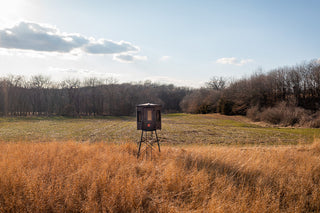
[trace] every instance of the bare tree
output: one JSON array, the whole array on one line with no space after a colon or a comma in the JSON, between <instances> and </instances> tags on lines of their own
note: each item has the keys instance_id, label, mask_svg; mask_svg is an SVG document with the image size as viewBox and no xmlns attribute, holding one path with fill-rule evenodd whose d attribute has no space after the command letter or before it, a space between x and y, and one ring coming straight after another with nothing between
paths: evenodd
<instances>
[{"instance_id":1,"label":"bare tree","mask_svg":"<svg viewBox=\"0 0 320 213\"><path fill-rule=\"evenodd\" d=\"M211 89L220 91L226 88L227 84L227 82L228 82L226 78L220 77L212 77L209 82L206 82L206 87Z\"/></svg>"}]
</instances>

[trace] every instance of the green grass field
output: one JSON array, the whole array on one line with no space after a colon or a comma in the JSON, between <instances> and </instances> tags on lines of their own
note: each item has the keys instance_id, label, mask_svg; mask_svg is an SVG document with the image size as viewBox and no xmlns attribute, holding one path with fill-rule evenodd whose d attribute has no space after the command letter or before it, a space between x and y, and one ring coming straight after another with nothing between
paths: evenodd
<instances>
[{"instance_id":1,"label":"green grass field","mask_svg":"<svg viewBox=\"0 0 320 213\"><path fill-rule=\"evenodd\" d=\"M320 130L308 128L286 128L270 127L260 124L251 122L244 117L236 116L225 116L217 114L201 115L178 114L163 115L162 124L162 130L158 132L162 144L209 144L232 145L272 145L303 144L310 143L320 136ZM89 142L111 142L138 141L140 136L140 132L136 130L136 124L135 117L111 117L89 118L39 117L15 118L0 118L0 141L9 142L15 142L19 141L32 142L66 141Z\"/></svg>"}]
</instances>

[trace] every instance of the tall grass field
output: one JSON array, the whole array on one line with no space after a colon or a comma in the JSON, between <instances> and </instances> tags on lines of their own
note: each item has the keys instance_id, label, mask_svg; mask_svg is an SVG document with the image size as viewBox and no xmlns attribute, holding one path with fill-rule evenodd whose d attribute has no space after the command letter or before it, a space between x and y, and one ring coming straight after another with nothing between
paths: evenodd
<instances>
[{"instance_id":1,"label":"tall grass field","mask_svg":"<svg viewBox=\"0 0 320 213\"><path fill-rule=\"evenodd\" d=\"M126 118L75 119L55 118L39 118L23 119L3 118L0 122L0 212L320 212L320 148L319 129L309 129L280 128L250 122L240 117L228 117L217 115L183 115L164 115L163 130L158 133L161 139L161 153L153 152L153 159L137 158L137 142L139 138L139 132L135 130L135 118Z\"/></svg>"}]
</instances>

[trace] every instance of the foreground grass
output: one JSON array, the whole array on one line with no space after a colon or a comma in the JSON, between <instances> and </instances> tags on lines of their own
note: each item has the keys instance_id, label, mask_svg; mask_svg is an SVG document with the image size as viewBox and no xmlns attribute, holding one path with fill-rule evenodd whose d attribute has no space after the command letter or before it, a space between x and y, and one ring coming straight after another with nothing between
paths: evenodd
<instances>
[{"instance_id":1,"label":"foreground grass","mask_svg":"<svg viewBox=\"0 0 320 213\"><path fill-rule=\"evenodd\" d=\"M244 145L253 144L266 145L301 144L312 143L313 140L320 137L320 130L308 128L287 128L267 127L252 123L243 117L236 116L232 117L224 116L216 114L204 115L172 114L163 116L162 125L163 129L159 134L162 143L173 144L215 144ZM0 140L5 142L9 141L13 142L22 141L30 142L67 141L93 142L134 141L139 140L140 133L136 129L136 121L134 117L111 117L87 119L75 119L59 117L46 118L40 117L33 117L29 118L0 118Z\"/></svg>"},{"instance_id":2,"label":"foreground grass","mask_svg":"<svg viewBox=\"0 0 320 213\"><path fill-rule=\"evenodd\" d=\"M182 148L163 146L161 154L156 156L152 162L136 158L136 144L130 143L119 144L62 142L40 143L0 143L0 212L187 212L312 212L320 212L320 141L315 141L312 145L265 147L225 147L199 146L193 145Z\"/></svg>"}]
</instances>

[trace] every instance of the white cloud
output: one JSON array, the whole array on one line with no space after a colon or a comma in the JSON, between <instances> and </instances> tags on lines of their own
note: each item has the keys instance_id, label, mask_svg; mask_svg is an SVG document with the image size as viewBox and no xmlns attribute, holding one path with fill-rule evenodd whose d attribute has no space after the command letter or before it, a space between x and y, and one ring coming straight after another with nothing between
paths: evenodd
<instances>
[{"instance_id":1,"label":"white cloud","mask_svg":"<svg viewBox=\"0 0 320 213\"><path fill-rule=\"evenodd\" d=\"M79 70L71 68L67 68L55 67L49 67L48 70L50 72L56 72L71 73L77 73L81 72L82 73L87 73L91 71L88 70L83 70L85 69Z\"/></svg>"},{"instance_id":2,"label":"white cloud","mask_svg":"<svg viewBox=\"0 0 320 213\"><path fill-rule=\"evenodd\" d=\"M0 55L3 56L13 56L24 57L26 56L32 58L45 58L45 55L39 52L34 51L18 50L14 49L10 49L0 48Z\"/></svg>"},{"instance_id":3,"label":"white cloud","mask_svg":"<svg viewBox=\"0 0 320 213\"><path fill-rule=\"evenodd\" d=\"M0 55L5 56L12 56L24 58L26 57L33 58L46 58L47 56L51 57L55 57L59 59L72 60L78 60L83 54L83 52L79 49L74 49L67 54L58 52L43 52L31 50L17 49L10 49L0 48Z\"/></svg>"},{"instance_id":4,"label":"white cloud","mask_svg":"<svg viewBox=\"0 0 320 213\"><path fill-rule=\"evenodd\" d=\"M240 60L240 61L239 65L243 65L254 62L254 60L252 59L244 59Z\"/></svg>"},{"instance_id":5,"label":"white cloud","mask_svg":"<svg viewBox=\"0 0 320 213\"><path fill-rule=\"evenodd\" d=\"M75 34L70 34L62 33L54 27L45 25L40 25L35 23L21 22L19 24L11 28L4 29L0 30L0 47L10 49L18 49L39 51L54 52L70 52L73 48L78 48L88 43L88 41L85 37Z\"/></svg>"},{"instance_id":6,"label":"white cloud","mask_svg":"<svg viewBox=\"0 0 320 213\"><path fill-rule=\"evenodd\" d=\"M167 61L172 57L170 56L163 56L158 60L163 62L165 61Z\"/></svg>"},{"instance_id":7,"label":"white cloud","mask_svg":"<svg viewBox=\"0 0 320 213\"><path fill-rule=\"evenodd\" d=\"M144 81L147 80L151 80L152 82L164 84L173 84L176 86L184 86L198 88L202 86L206 82L201 81L189 80L183 80L170 77L166 76L150 76L143 79Z\"/></svg>"},{"instance_id":8,"label":"white cloud","mask_svg":"<svg viewBox=\"0 0 320 213\"><path fill-rule=\"evenodd\" d=\"M67 78L77 78L82 80L87 78L94 77L101 79L104 79L112 77L116 79L122 76L121 74L115 73L105 72L93 70L85 69L72 68L54 67L48 67L48 72L51 72L49 73L54 74L53 77L56 80L60 80L58 81L64 80Z\"/></svg>"},{"instance_id":9,"label":"white cloud","mask_svg":"<svg viewBox=\"0 0 320 213\"><path fill-rule=\"evenodd\" d=\"M216 60L216 63L223 64L236 64L237 63L237 59L233 57L231 58L221 58Z\"/></svg>"},{"instance_id":10,"label":"white cloud","mask_svg":"<svg viewBox=\"0 0 320 213\"><path fill-rule=\"evenodd\" d=\"M124 41L116 42L111 40L103 39L88 38L82 35L75 33L68 33L60 32L60 30L53 26L42 24L27 22L20 22L20 23L10 28L0 29L0 48L11 49L29 50L41 52L47 52L70 53L77 49L80 49L86 53L95 54L122 54L132 52L139 52L140 48L131 44L130 42Z\"/></svg>"},{"instance_id":11,"label":"white cloud","mask_svg":"<svg viewBox=\"0 0 320 213\"><path fill-rule=\"evenodd\" d=\"M118 61L124 63L131 63L135 61L145 61L147 60L147 56L143 56L127 54L116 54L118 55L114 55L113 60Z\"/></svg>"},{"instance_id":12,"label":"white cloud","mask_svg":"<svg viewBox=\"0 0 320 213\"><path fill-rule=\"evenodd\" d=\"M220 64L224 64L235 65L240 66L250 63L254 62L254 60L252 59L242 59L240 60L234 57L230 57L232 58L221 58L216 60L216 63Z\"/></svg>"},{"instance_id":13,"label":"white cloud","mask_svg":"<svg viewBox=\"0 0 320 213\"><path fill-rule=\"evenodd\" d=\"M102 40L91 42L84 46L84 50L88 53L95 54L111 54L120 53L133 52L137 52L141 49L138 48L140 47L134 46L129 42L122 41L118 42L115 42L110 40L100 39Z\"/></svg>"}]
</instances>

